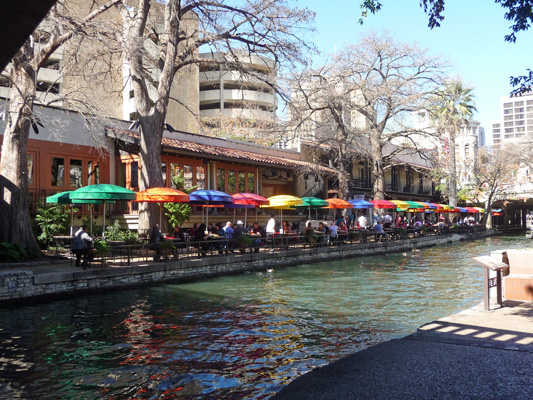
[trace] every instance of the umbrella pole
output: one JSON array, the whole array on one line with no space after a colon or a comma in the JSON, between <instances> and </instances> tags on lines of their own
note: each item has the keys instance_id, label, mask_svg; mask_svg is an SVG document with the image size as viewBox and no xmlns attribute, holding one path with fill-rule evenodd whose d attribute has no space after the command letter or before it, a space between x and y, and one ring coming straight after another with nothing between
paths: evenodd
<instances>
[{"instance_id":1,"label":"umbrella pole","mask_svg":"<svg viewBox=\"0 0 533 400\"><path fill-rule=\"evenodd\" d=\"M102 202L103 208L103 226L102 239L105 239L105 234L104 236L105 230L105 222L106 216L105 211L106 213L105 201Z\"/></svg>"},{"instance_id":2,"label":"umbrella pole","mask_svg":"<svg viewBox=\"0 0 533 400\"><path fill-rule=\"evenodd\" d=\"M308 219L311 220L311 207L309 207L308 210Z\"/></svg>"},{"instance_id":3,"label":"umbrella pole","mask_svg":"<svg viewBox=\"0 0 533 400\"><path fill-rule=\"evenodd\" d=\"M247 205L245 205L245 218L244 225L246 228L247 224Z\"/></svg>"},{"instance_id":4,"label":"umbrella pole","mask_svg":"<svg viewBox=\"0 0 533 400\"><path fill-rule=\"evenodd\" d=\"M92 208L92 204L89 204L90 218L90 234L92 237L93 233L93 219Z\"/></svg>"},{"instance_id":5,"label":"umbrella pole","mask_svg":"<svg viewBox=\"0 0 533 400\"><path fill-rule=\"evenodd\" d=\"M159 202L160 208L160 223L159 225L161 230L162 228L162 204L163 203Z\"/></svg>"},{"instance_id":6,"label":"umbrella pole","mask_svg":"<svg viewBox=\"0 0 533 400\"><path fill-rule=\"evenodd\" d=\"M74 235L73 234L73 206L71 203L71 217L70 232L70 236Z\"/></svg>"}]
</instances>

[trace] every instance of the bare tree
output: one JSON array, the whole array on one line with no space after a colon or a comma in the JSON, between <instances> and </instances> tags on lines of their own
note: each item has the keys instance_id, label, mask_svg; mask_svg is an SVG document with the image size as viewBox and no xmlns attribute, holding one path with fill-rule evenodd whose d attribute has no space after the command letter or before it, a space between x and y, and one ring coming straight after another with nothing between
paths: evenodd
<instances>
[{"instance_id":1,"label":"bare tree","mask_svg":"<svg viewBox=\"0 0 533 400\"><path fill-rule=\"evenodd\" d=\"M301 136L311 131L318 144L328 144L334 150L339 179L340 196L346 195L348 174L346 167L354 152L371 161L374 180L374 199L385 199L385 170L399 153L416 153L421 147L418 139L427 132L414 129L411 118L414 113L425 109L425 105L440 83L445 64L438 59L429 55L427 51L416 46L397 42L389 33L372 33L362 37L359 43L350 45L339 53L333 61L320 68L308 70L297 76L293 85L293 105L291 111L291 129Z\"/></svg>"},{"instance_id":2,"label":"bare tree","mask_svg":"<svg viewBox=\"0 0 533 400\"><path fill-rule=\"evenodd\" d=\"M27 147L30 129L32 125L36 127L38 122L32 114L36 93L36 78L40 69L58 48L74 37L87 31L98 17L115 5L120 0L111 0L103 5L92 3L88 12L80 17L70 8L68 3L58 2L51 10L41 25L25 43L13 59L8 73L11 84L10 99L2 147L2 156L0 162L0 191L2 195L0 202L0 218L2 225L0 232L0 240L20 244L30 250L39 251L38 246L32 231L28 207Z\"/></svg>"},{"instance_id":3,"label":"bare tree","mask_svg":"<svg viewBox=\"0 0 533 400\"><path fill-rule=\"evenodd\" d=\"M140 190L163 185L161 170L161 141L172 84L176 73L189 66L207 62L199 56L198 50L202 46L225 55L208 61L214 66L223 64L226 68L263 81L263 75L255 73L242 59L251 54L270 57L277 65L288 62L295 63L303 61L304 50L308 47L299 34L305 33L314 16L309 10L288 7L287 1L269 0L246 0L234 2L219 0L188 2L169 0L163 4L153 0L137 0L134 7L121 7L124 29L124 48L125 58L129 64L136 108L139 118L141 136L140 145L141 173ZM148 204L140 204L139 229L147 231L152 223L152 214ZM269 82L275 90L281 90L274 83Z\"/></svg>"}]
</instances>

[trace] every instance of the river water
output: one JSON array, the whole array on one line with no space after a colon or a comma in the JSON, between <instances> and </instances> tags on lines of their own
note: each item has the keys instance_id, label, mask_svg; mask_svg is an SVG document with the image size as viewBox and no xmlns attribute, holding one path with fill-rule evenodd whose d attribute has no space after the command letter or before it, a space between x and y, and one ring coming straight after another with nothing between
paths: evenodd
<instances>
[{"instance_id":1,"label":"river water","mask_svg":"<svg viewBox=\"0 0 533 400\"><path fill-rule=\"evenodd\" d=\"M296 377L368 346L411 333L423 324L482 302L482 271L470 258L498 249L531 248L531 239L516 237L496 237L386 256L364 257L277 269L273 272L252 273L187 284L168 284L154 287L79 297L26 307L0 310L0 398L131 399L214 399L269 398Z\"/></svg>"}]
</instances>

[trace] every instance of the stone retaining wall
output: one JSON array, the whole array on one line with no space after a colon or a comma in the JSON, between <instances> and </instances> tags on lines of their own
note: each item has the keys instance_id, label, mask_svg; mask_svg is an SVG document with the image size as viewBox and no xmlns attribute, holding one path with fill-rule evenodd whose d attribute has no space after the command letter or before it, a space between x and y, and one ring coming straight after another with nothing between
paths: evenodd
<instances>
[{"instance_id":1,"label":"stone retaining wall","mask_svg":"<svg viewBox=\"0 0 533 400\"><path fill-rule=\"evenodd\" d=\"M139 266L83 270L66 268L65 272L54 272L34 274L32 270L20 264L17 270L0 270L0 303L18 303L22 300L86 293L88 292L148 285L160 282L186 282L218 276L243 273L247 271L257 271L269 268L279 268L315 262L408 251L414 248L429 247L469 239L477 239L493 235L494 231L482 231L469 234L456 234L424 237L385 242L376 242L361 244L296 249L273 253L267 252L241 254L199 259L187 259L157 263Z\"/></svg>"}]
</instances>

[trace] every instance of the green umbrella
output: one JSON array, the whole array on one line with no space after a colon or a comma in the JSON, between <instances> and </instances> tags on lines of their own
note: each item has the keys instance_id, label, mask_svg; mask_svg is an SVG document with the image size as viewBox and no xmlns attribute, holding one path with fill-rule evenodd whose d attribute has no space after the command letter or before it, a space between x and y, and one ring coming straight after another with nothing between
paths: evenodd
<instances>
[{"instance_id":1,"label":"green umbrella","mask_svg":"<svg viewBox=\"0 0 533 400\"><path fill-rule=\"evenodd\" d=\"M90 205L95 204L99 204L102 202L99 200L92 200L86 199L74 200L69 196L74 192L68 191L64 192L60 192L46 198L46 203L69 204L88 204ZM71 223L70 236L72 236L73 214L72 207L71 209ZM92 236L92 209L91 207L90 218L91 220L90 233ZM115 200L106 200L105 203L115 203Z\"/></svg>"},{"instance_id":2,"label":"green umbrella","mask_svg":"<svg viewBox=\"0 0 533 400\"><path fill-rule=\"evenodd\" d=\"M330 204L328 202L322 199L315 197L302 197L303 203L298 205L293 206L299 208L308 208L309 210L309 219L311 219L311 215L310 213L311 209L317 209L325 207L326 207Z\"/></svg>"},{"instance_id":3,"label":"green umbrella","mask_svg":"<svg viewBox=\"0 0 533 400\"><path fill-rule=\"evenodd\" d=\"M104 208L103 217L103 231L102 235L104 235L105 227L105 203L109 201L128 201L136 199L136 192L127 189L116 185L108 184L97 184L80 188L70 193L70 198L74 204L81 200L91 200L99 204L103 204Z\"/></svg>"}]
</instances>

